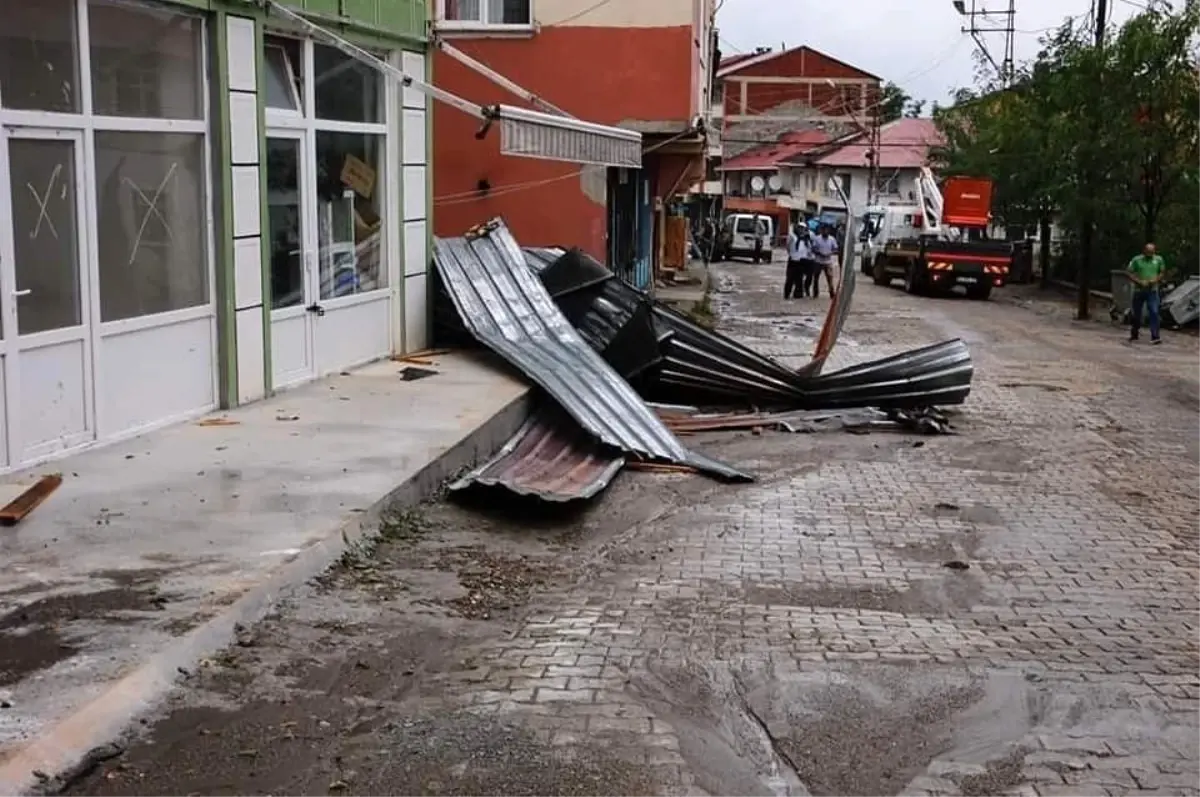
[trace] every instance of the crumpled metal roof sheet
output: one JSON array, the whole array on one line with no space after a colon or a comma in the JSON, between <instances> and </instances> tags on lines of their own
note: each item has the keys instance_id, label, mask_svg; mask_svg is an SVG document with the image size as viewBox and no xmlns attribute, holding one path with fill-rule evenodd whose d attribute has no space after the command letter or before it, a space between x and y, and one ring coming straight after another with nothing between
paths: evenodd
<instances>
[{"instance_id":1,"label":"crumpled metal roof sheet","mask_svg":"<svg viewBox=\"0 0 1200 797\"><path fill-rule=\"evenodd\" d=\"M652 398L668 401L709 402L747 402L792 404L799 398L798 377L796 373L726 336L701 326L686 316L657 302L654 307L654 321L657 328L671 335L663 344L664 360L659 369L656 384L648 387Z\"/></svg>"},{"instance_id":2,"label":"crumpled metal roof sheet","mask_svg":"<svg viewBox=\"0 0 1200 797\"><path fill-rule=\"evenodd\" d=\"M462 320L475 337L518 368L554 398L571 417L603 443L639 457L687 465L730 480L751 480L746 474L686 449L624 380L583 339L567 320L526 262L526 257L504 223L497 219L465 238L435 239L434 258L439 278Z\"/></svg>"},{"instance_id":3,"label":"crumpled metal roof sheet","mask_svg":"<svg viewBox=\"0 0 1200 797\"><path fill-rule=\"evenodd\" d=\"M499 486L518 494L555 502L564 502L592 498L606 488L624 465L625 457L618 451L603 446L579 427L570 417L555 406L543 406L535 411L493 458L451 484L450 490L462 490L472 485Z\"/></svg>"},{"instance_id":4,"label":"crumpled metal roof sheet","mask_svg":"<svg viewBox=\"0 0 1200 797\"><path fill-rule=\"evenodd\" d=\"M868 406L886 408L900 408L962 404L969 394L973 377L973 366L968 348L961 339L954 339L926 347L861 364L809 380L804 385L804 407L825 409Z\"/></svg>"}]
</instances>

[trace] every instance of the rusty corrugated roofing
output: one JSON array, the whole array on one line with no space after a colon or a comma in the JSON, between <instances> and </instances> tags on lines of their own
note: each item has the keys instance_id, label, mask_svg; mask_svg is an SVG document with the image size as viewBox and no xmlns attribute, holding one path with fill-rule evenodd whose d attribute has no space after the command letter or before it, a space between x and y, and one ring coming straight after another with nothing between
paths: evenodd
<instances>
[{"instance_id":1,"label":"rusty corrugated roofing","mask_svg":"<svg viewBox=\"0 0 1200 797\"><path fill-rule=\"evenodd\" d=\"M503 487L519 495L535 496L543 500L562 502L592 498L609 484L625 463L625 457L618 451L603 446L579 427L569 416L552 406L545 406L535 411L493 458L450 485L450 490L459 490L474 484Z\"/></svg>"},{"instance_id":2,"label":"rusty corrugated roofing","mask_svg":"<svg viewBox=\"0 0 1200 797\"><path fill-rule=\"evenodd\" d=\"M662 423L624 379L594 351L568 321L526 261L526 257L504 223L497 219L465 238L435 239L434 258L439 279L469 331L481 342L515 366L546 391L574 420L603 443L640 458L681 463L730 480L750 480L747 474L688 450Z\"/></svg>"}]
</instances>

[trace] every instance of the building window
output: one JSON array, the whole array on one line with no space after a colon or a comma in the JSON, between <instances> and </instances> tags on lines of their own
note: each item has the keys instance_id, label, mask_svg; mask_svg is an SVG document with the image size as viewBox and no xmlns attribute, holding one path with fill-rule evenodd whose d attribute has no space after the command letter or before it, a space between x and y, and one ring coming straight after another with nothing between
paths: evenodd
<instances>
[{"instance_id":1,"label":"building window","mask_svg":"<svg viewBox=\"0 0 1200 797\"><path fill-rule=\"evenodd\" d=\"M852 175L849 173L839 173L832 176L831 180L825 185L825 196L834 199L840 200L843 193L847 201L851 196ZM842 191L840 193L833 184L835 181Z\"/></svg>"},{"instance_id":2,"label":"building window","mask_svg":"<svg viewBox=\"0 0 1200 797\"><path fill-rule=\"evenodd\" d=\"M382 256L382 247L384 218L380 198L383 188L378 178L383 172L384 136L346 132L316 131L319 276L320 299L327 299L372 291L386 287L387 279Z\"/></svg>"},{"instance_id":3,"label":"building window","mask_svg":"<svg viewBox=\"0 0 1200 797\"><path fill-rule=\"evenodd\" d=\"M0 104L9 109L74 113L80 112L78 50L77 46L75 0L50 0L35 3L28 0L0 0Z\"/></svg>"},{"instance_id":4,"label":"building window","mask_svg":"<svg viewBox=\"0 0 1200 797\"><path fill-rule=\"evenodd\" d=\"M302 112L303 82L300 66L302 62L301 43L297 40L273 36L264 37L265 95L266 107L296 112Z\"/></svg>"},{"instance_id":5,"label":"building window","mask_svg":"<svg viewBox=\"0 0 1200 797\"><path fill-rule=\"evenodd\" d=\"M897 196L900 194L899 183L899 174L894 172L890 174L882 174L878 176L876 183L876 194L883 196Z\"/></svg>"},{"instance_id":6,"label":"building window","mask_svg":"<svg viewBox=\"0 0 1200 797\"><path fill-rule=\"evenodd\" d=\"M88 14L93 81L91 93L96 116L93 172L97 191L97 247L101 322L109 322L185 309L210 303L207 219L203 23L199 17L123 0L88 0ZM137 132L128 131L123 123L103 121L105 116L138 119Z\"/></svg>"},{"instance_id":7,"label":"building window","mask_svg":"<svg viewBox=\"0 0 1200 797\"><path fill-rule=\"evenodd\" d=\"M208 303L206 228L204 142L201 134L96 132L96 170L101 319L107 322L193 307Z\"/></svg>"},{"instance_id":8,"label":"building window","mask_svg":"<svg viewBox=\"0 0 1200 797\"><path fill-rule=\"evenodd\" d=\"M266 120L269 128L267 143L267 199L270 230L271 308L277 310L306 303L377 291L388 286L386 238L391 232L387 219L387 134L384 81L378 72L337 49L313 42L298 42L272 36L264 39L265 59L277 63L277 88L268 87ZM304 252L315 253L317 273L315 284L306 285ZM306 81L311 82L310 97L303 91ZM383 61L387 54L374 53Z\"/></svg>"},{"instance_id":9,"label":"building window","mask_svg":"<svg viewBox=\"0 0 1200 797\"><path fill-rule=\"evenodd\" d=\"M92 0L89 6L89 24L93 106L95 115L163 119L202 119L204 112L202 86L203 52L201 19L166 10L110 0Z\"/></svg>"},{"instance_id":10,"label":"building window","mask_svg":"<svg viewBox=\"0 0 1200 797\"><path fill-rule=\"evenodd\" d=\"M532 26L531 0L445 0L445 21L452 23L460 23L491 26Z\"/></svg>"},{"instance_id":11,"label":"building window","mask_svg":"<svg viewBox=\"0 0 1200 797\"><path fill-rule=\"evenodd\" d=\"M377 70L331 47L315 44L313 48L313 78L315 101L315 116L319 119L346 122L379 124L384 122L382 78Z\"/></svg>"}]
</instances>

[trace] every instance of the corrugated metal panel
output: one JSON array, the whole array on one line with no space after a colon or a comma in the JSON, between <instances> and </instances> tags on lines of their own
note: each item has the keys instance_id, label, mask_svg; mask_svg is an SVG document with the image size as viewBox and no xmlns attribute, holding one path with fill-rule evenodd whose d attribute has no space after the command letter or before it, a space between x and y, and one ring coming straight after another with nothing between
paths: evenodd
<instances>
[{"instance_id":1,"label":"corrugated metal panel","mask_svg":"<svg viewBox=\"0 0 1200 797\"><path fill-rule=\"evenodd\" d=\"M1175 324L1181 326L1189 324L1200 316L1200 277L1191 276L1162 299L1161 309L1165 317ZM1126 284L1132 285L1127 276L1125 276Z\"/></svg>"},{"instance_id":2,"label":"corrugated metal panel","mask_svg":"<svg viewBox=\"0 0 1200 797\"><path fill-rule=\"evenodd\" d=\"M502 154L598 165L638 168L642 166L642 143L640 133L598 125L589 125L578 120L530 111L509 106L500 106L501 150Z\"/></svg>"},{"instance_id":3,"label":"corrugated metal panel","mask_svg":"<svg viewBox=\"0 0 1200 797\"><path fill-rule=\"evenodd\" d=\"M535 496L541 499L556 502L588 499L600 493L613 479L626 461L620 452L602 446L586 433L570 417L554 406L539 408L493 458L450 485L450 490L461 490L474 484L503 487L519 495Z\"/></svg>"},{"instance_id":4,"label":"corrugated metal panel","mask_svg":"<svg viewBox=\"0 0 1200 797\"><path fill-rule=\"evenodd\" d=\"M955 339L897 355L865 363L807 381L804 386L804 406L812 408L873 407L895 408L962 404L969 394L973 377L973 366L968 348L962 340Z\"/></svg>"},{"instance_id":5,"label":"corrugated metal panel","mask_svg":"<svg viewBox=\"0 0 1200 797\"><path fill-rule=\"evenodd\" d=\"M681 463L728 479L749 480L746 474L687 450L661 422L634 391L582 338L558 309L552 298L527 264L525 255L502 221L496 220L467 238L435 239L435 263L438 274L461 318L474 336L545 389L579 424L605 444L644 458Z\"/></svg>"},{"instance_id":6,"label":"corrugated metal panel","mask_svg":"<svg viewBox=\"0 0 1200 797\"><path fill-rule=\"evenodd\" d=\"M700 326L683 314L657 303L654 308L654 321L657 329L673 334L663 345L665 358L658 375L657 384L650 389L654 399L706 403L746 403L794 405L801 395L796 374L783 366L724 335Z\"/></svg>"}]
</instances>

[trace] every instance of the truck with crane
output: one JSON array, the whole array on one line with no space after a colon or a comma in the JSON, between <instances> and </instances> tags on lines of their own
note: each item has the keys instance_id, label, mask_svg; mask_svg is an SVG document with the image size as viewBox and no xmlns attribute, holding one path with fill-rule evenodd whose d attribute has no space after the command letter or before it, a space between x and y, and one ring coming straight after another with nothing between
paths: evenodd
<instances>
[{"instance_id":1,"label":"truck with crane","mask_svg":"<svg viewBox=\"0 0 1200 797\"><path fill-rule=\"evenodd\" d=\"M1012 270L1013 252L1010 242L987 240L987 230L991 217L992 184L989 180L959 177L949 178L940 190L929 167L922 167L916 182L914 203L867 208L862 217L862 270L878 285L890 285L894 279L903 279L906 291L915 294L945 292L960 284L970 299L987 300L994 287L1002 287L1007 281Z\"/></svg>"}]
</instances>

